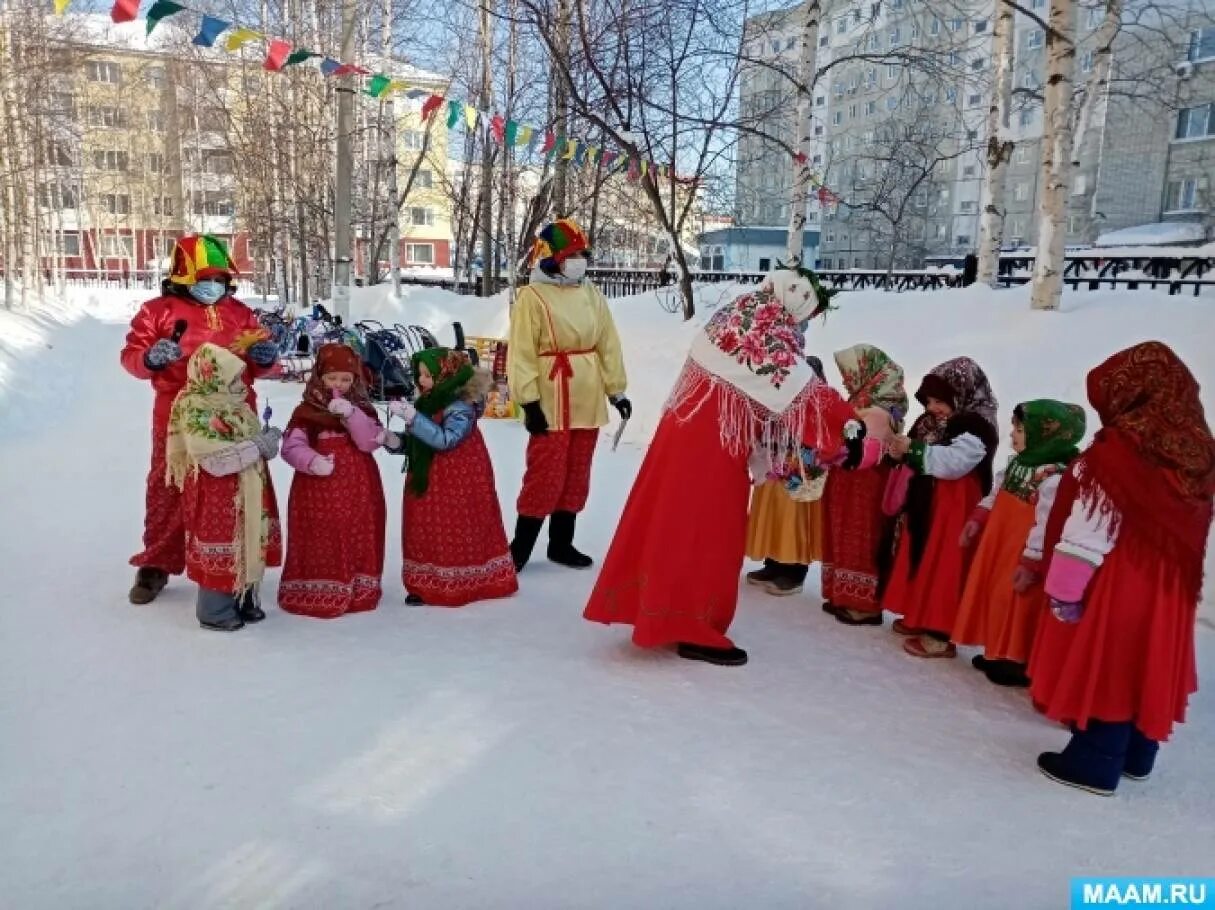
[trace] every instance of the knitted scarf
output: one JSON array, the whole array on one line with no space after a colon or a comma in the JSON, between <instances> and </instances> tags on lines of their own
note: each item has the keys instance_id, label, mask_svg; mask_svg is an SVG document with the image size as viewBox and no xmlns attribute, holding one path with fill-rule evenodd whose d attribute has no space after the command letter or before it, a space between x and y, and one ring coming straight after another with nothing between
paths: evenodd
<instances>
[{"instance_id":1,"label":"knitted scarf","mask_svg":"<svg viewBox=\"0 0 1215 910\"><path fill-rule=\"evenodd\" d=\"M1086 422L1084 409L1077 405L1046 399L1027 402L1017 406L1013 418L1024 427L1026 442L1025 449L1011 458L1006 469L1002 489L1023 501L1029 501L1042 481L1048 476L1065 471L1068 465L1078 454L1078 444L1085 432Z\"/></svg>"},{"instance_id":2,"label":"knitted scarf","mask_svg":"<svg viewBox=\"0 0 1215 910\"><path fill-rule=\"evenodd\" d=\"M324 386L323 376L330 373L345 372L354 375L354 383L344 397L355 406L378 421L379 417L370 399L365 380L362 360L352 348L344 344L329 343L319 349L305 388L302 401L293 412L286 429L287 434L297 427L306 431L310 445L315 446L321 432L346 433L345 426L339 417L329 412L328 407L334 394Z\"/></svg>"},{"instance_id":3,"label":"knitted scarf","mask_svg":"<svg viewBox=\"0 0 1215 910\"><path fill-rule=\"evenodd\" d=\"M167 481L181 489L189 475L197 475L203 458L253 438L261 430L257 416L246 402L246 389L241 379L247 365L239 356L217 345L205 343L196 350L187 364L187 382L173 403L169 421L166 447ZM264 512L263 495L266 467L260 461L238 474L238 488L234 503L235 517L233 540L236 547L235 594L260 579L264 571L268 524Z\"/></svg>"},{"instance_id":4,"label":"knitted scarf","mask_svg":"<svg viewBox=\"0 0 1215 910\"><path fill-rule=\"evenodd\" d=\"M432 388L417 398L415 405L418 413L437 421L441 419L441 412L459 398L474 375L474 369L466 353L443 348L428 348L413 355L412 362L415 378L419 373L419 367L424 364L434 381ZM408 472L407 487L413 494L420 496L428 490L430 471L435 451L411 434L407 441Z\"/></svg>"}]
</instances>

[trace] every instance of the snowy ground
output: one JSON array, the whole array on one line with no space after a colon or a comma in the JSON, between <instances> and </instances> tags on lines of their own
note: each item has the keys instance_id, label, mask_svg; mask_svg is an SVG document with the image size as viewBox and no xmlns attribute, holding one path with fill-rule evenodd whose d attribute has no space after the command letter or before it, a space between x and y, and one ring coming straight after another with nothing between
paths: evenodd
<instances>
[{"instance_id":1,"label":"snowy ground","mask_svg":"<svg viewBox=\"0 0 1215 910\"><path fill-rule=\"evenodd\" d=\"M326 623L280 615L231 637L199 632L187 584L174 584L152 608L129 607L127 557L138 542L150 393L116 366L123 327L89 319L61 326L62 310L30 320L0 318L0 560L8 593L0 670L0 906L31 908L676 908L1044 908L1065 906L1069 877L1095 874L1210 875L1215 854L1210 758L1215 749L1215 631L1199 625L1201 690L1151 782L1125 785L1108 801L1049 784L1032 767L1036 752L1063 744L1065 732L1034 714L1021 693L993 689L963 661L923 663L905 657L890 630L847 630L821 613L815 593L779 601L744 590L733 633L754 659L740 671L692 664L627 646L625 630L588 625L579 616L594 577L534 564L515 599L453 611L403 608L398 580L399 463L382 459L391 512L387 597L379 612ZM1153 335L1173 343L1211 385L1210 304L1138 295L1028 322L1011 295L972 316L976 301L939 295L857 296L821 330L820 352L862 339L885 345L916 374L949 355L970 352L989 367L1006 412L1021 396L1079 395L1084 371L1118 344ZM652 297L618 306L641 413L620 452L601 451L580 542L603 554L689 329L656 309ZM512 516L525 437L515 424L486 422L505 514ZM439 316L475 320L477 303L428 297ZM282 421L295 393L264 385ZM124 305L97 300L93 313L115 319ZM290 477L275 465L283 502Z\"/></svg>"}]
</instances>

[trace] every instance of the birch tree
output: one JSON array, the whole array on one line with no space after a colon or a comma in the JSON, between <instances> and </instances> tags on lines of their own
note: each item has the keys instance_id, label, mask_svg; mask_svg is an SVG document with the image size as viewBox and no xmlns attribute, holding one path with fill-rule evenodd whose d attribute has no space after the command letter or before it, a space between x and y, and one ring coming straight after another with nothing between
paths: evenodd
<instances>
[{"instance_id":1,"label":"birch tree","mask_svg":"<svg viewBox=\"0 0 1215 910\"><path fill-rule=\"evenodd\" d=\"M815 60L822 9L820 0L807 0L799 13L802 17L797 92L797 110L795 132L796 151L794 157L794 174L790 202L790 215L785 264L794 268L802 266L807 207L813 183L813 170L811 165L813 92Z\"/></svg>"},{"instance_id":2,"label":"birch tree","mask_svg":"<svg viewBox=\"0 0 1215 910\"><path fill-rule=\"evenodd\" d=\"M993 34L992 90L987 120L986 161L987 171L982 190L980 236L977 282L993 287L998 287L999 254L1002 245L1006 207L1005 198L1008 168L1014 149L1010 133L1011 109L1011 92L1014 70L1015 25L1013 8L1004 2L997 5Z\"/></svg>"}]
</instances>

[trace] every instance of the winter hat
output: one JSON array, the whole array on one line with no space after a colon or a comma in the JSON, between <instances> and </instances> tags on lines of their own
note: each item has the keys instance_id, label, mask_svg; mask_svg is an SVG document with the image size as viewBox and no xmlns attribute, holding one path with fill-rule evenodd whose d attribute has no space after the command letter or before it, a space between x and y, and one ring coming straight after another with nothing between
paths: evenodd
<instances>
[{"instance_id":1,"label":"winter hat","mask_svg":"<svg viewBox=\"0 0 1215 910\"><path fill-rule=\"evenodd\" d=\"M339 343L326 343L318 349L314 365L306 384L301 404L297 406L287 425L287 432L299 427L305 431L311 445L315 445L321 432L341 433L347 431L341 419L327 410L334 396L324 385L323 376L328 373L347 372L354 376L354 383L345 396L348 401L375 420L379 419L368 392L365 367L357 353L347 345Z\"/></svg>"},{"instance_id":2,"label":"winter hat","mask_svg":"<svg viewBox=\"0 0 1215 910\"><path fill-rule=\"evenodd\" d=\"M1020 499L1027 502L1048 473L1061 473L1079 453L1078 445L1083 437L1086 426L1086 416L1083 407L1059 401L1043 399L1020 403L1014 411L1014 419L1024 427L1026 444L1024 450L1011 459L1006 469L1003 489Z\"/></svg>"},{"instance_id":3,"label":"winter hat","mask_svg":"<svg viewBox=\"0 0 1215 910\"><path fill-rule=\"evenodd\" d=\"M768 275L764 284L771 289L773 296L793 317L796 322L802 322L824 314L831 309L830 300L838 291L822 287L814 272L808 269L777 268Z\"/></svg>"},{"instance_id":4,"label":"winter hat","mask_svg":"<svg viewBox=\"0 0 1215 910\"><path fill-rule=\"evenodd\" d=\"M541 270L550 273L556 273L566 259L589 250L589 241L583 230L573 219L565 218L549 224L540 231L532 248L530 263L531 267L539 266Z\"/></svg>"},{"instance_id":5,"label":"winter hat","mask_svg":"<svg viewBox=\"0 0 1215 910\"><path fill-rule=\"evenodd\" d=\"M364 368L363 362L356 351L348 345L339 343L328 343L321 346L318 350L314 367L314 373L318 378L330 373L343 372L349 373L358 378L363 376Z\"/></svg>"},{"instance_id":6,"label":"winter hat","mask_svg":"<svg viewBox=\"0 0 1215 910\"><path fill-rule=\"evenodd\" d=\"M171 254L172 265L169 277L169 282L186 287L194 285L198 281L223 276L230 278L239 274L223 242L211 235L200 234L183 236L175 244Z\"/></svg>"}]
</instances>

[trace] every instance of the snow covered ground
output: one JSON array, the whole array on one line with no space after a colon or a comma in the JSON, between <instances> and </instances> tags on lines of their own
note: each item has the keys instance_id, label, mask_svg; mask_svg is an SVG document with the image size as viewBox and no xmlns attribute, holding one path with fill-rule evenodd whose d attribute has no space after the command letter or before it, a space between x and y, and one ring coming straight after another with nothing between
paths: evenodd
<instances>
[{"instance_id":1,"label":"snow covered ground","mask_svg":"<svg viewBox=\"0 0 1215 910\"><path fill-rule=\"evenodd\" d=\"M1151 782L1128 783L1109 801L1050 785L1032 766L1037 751L1061 746L1067 734L1032 712L1023 693L993 689L963 661L923 663L905 657L889 629L845 629L820 612L813 581L806 596L777 601L744 589L733 633L754 659L741 670L695 665L629 647L624 630L590 625L579 618L594 577L534 564L515 599L453 611L403 608L399 576L399 461L382 459L391 512L387 596L378 612L325 623L271 613L266 623L227 637L197 630L189 585L176 582L152 608L129 607L127 558L138 543L150 392L116 365L131 300L104 291L28 318L0 313L0 557L7 593L0 665L0 906L31 908L561 908L1043 908L1064 906L1073 875L1210 875L1215 854L1210 758L1215 749L1215 630L1199 625L1200 691ZM1023 293L850 294L810 344L829 363L831 349L862 340L884 345L915 377L944 357L969 352L990 371L1005 418L1019 399L1047 395L1082 400L1084 371L1118 347L1151 336L1172 343L1209 387L1215 380L1210 302L1142 294L1069 294L1066 313L1029 315ZM615 302L639 411L619 453L602 446L579 542L602 555L691 330L647 296ZM459 317L471 335L504 328L502 306L414 288L399 317L440 330ZM524 433L514 423L485 423L508 521L521 476ZM299 392L264 384L281 423ZM290 476L278 463L274 470L284 504Z\"/></svg>"}]
</instances>

